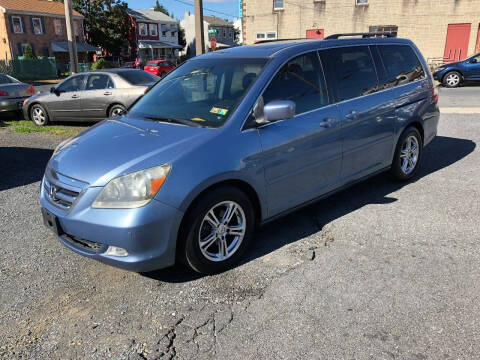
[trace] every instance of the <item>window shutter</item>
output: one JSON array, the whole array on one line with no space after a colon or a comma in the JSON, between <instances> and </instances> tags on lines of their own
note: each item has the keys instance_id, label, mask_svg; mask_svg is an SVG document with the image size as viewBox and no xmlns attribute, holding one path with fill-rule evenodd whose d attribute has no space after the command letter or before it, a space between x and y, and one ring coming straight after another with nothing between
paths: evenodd
<instances>
[{"instance_id":1,"label":"window shutter","mask_svg":"<svg viewBox=\"0 0 480 360\"><path fill-rule=\"evenodd\" d=\"M42 34L45 34L46 33L46 29L45 25L44 18L41 18L41 22Z\"/></svg>"},{"instance_id":2,"label":"window shutter","mask_svg":"<svg viewBox=\"0 0 480 360\"><path fill-rule=\"evenodd\" d=\"M31 30L32 34L34 34L34 30L33 17L30 17L30 22ZM24 32L26 32L25 30Z\"/></svg>"},{"instance_id":3,"label":"window shutter","mask_svg":"<svg viewBox=\"0 0 480 360\"><path fill-rule=\"evenodd\" d=\"M21 19L23 33L26 33L26 25L25 21L23 17L20 17L20 21Z\"/></svg>"},{"instance_id":4,"label":"window shutter","mask_svg":"<svg viewBox=\"0 0 480 360\"><path fill-rule=\"evenodd\" d=\"M8 16L10 25L10 30L13 35L14 32L13 21L12 16Z\"/></svg>"},{"instance_id":5,"label":"window shutter","mask_svg":"<svg viewBox=\"0 0 480 360\"><path fill-rule=\"evenodd\" d=\"M17 43L18 52L18 56L23 56L23 50L22 43Z\"/></svg>"},{"instance_id":6,"label":"window shutter","mask_svg":"<svg viewBox=\"0 0 480 360\"><path fill-rule=\"evenodd\" d=\"M33 55L35 56L35 51L34 44L32 43L30 43L30 47L31 45Z\"/></svg>"}]
</instances>

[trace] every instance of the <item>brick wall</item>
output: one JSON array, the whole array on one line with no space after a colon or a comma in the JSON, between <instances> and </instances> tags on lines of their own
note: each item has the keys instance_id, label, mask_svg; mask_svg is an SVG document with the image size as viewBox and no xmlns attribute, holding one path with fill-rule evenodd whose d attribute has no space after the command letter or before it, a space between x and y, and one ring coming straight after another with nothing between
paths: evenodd
<instances>
[{"instance_id":1,"label":"brick wall","mask_svg":"<svg viewBox=\"0 0 480 360\"><path fill-rule=\"evenodd\" d=\"M62 42L67 41L66 23L64 18L60 17L48 16L5 14L0 14L0 59L4 60L6 51L10 59L19 56L18 44L25 43L33 45L34 52L38 56L43 56L45 47L48 51L49 56L54 56L51 46L51 42ZM23 19L23 33L14 33L10 24L11 16L21 16ZM43 25L43 34L34 34L31 23L30 17L41 18ZM75 19L78 29L77 42L85 42L83 28L82 20ZM62 24L62 34L55 34L54 18L60 20Z\"/></svg>"},{"instance_id":2,"label":"brick wall","mask_svg":"<svg viewBox=\"0 0 480 360\"><path fill-rule=\"evenodd\" d=\"M442 57L445 47L445 43L448 24L465 23L472 23L468 54L473 54L475 50L475 43L480 21L480 0L369 0L369 6L355 6L355 0L306 0L284 1L284 10L274 11L273 6L273 0L243 0L243 32L246 44L255 43L255 32L277 32L277 38L305 38L307 29L325 29L325 36L335 33L350 32L369 32L369 26L388 25L398 25L398 36L408 38L415 42L426 58Z\"/></svg>"}]
</instances>

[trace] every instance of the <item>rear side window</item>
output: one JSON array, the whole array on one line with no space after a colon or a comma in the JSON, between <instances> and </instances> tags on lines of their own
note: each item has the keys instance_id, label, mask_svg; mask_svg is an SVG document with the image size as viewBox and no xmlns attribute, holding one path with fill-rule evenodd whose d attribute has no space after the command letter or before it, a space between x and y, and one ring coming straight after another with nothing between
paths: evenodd
<instances>
[{"instance_id":1,"label":"rear side window","mask_svg":"<svg viewBox=\"0 0 480 360\"><path fill-rule=\"evenodd\" d=\"M390 87L405 84L425 77L424 71L418 58L411 47L407 45L379 45L378 48L386 70L387 76L387 80L386 87Z\"/></svg>"},{"instance_id":2,"label":"rear side window","mask_svg":"<svg viewBox=\"0 0 480 360\"><path fill-rule=\"evenodd\" d=\"M274 100L290 100L296 103L296 114L300 114L324 106L328 104L328 99L323 72L321 68L317 52L314 52L299 56L291 60L282 67L272 81L269 86L263 94L264 102L266 104Z\"/></svg>"},{"instance_id":3,"label":"rear side window","mask_svg":"<svg viewBox=\"0 0 480 360\"><path fill-rule=\"evenodd\" d=\"M336 101L343 101L371 93L377 91L378 87L378 80L372 57L368 46L357 46L355 47L349 47L327 50L325 56L329 59L331 68L333 71L333 80L336 85Z\"/></svg>"}]
</instances>

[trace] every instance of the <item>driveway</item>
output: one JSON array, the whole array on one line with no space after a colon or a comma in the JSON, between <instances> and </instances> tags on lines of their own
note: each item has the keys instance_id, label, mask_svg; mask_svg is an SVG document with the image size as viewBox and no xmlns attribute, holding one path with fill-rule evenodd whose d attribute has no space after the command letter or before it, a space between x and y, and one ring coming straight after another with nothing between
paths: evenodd
<instances>
[{"instance_id":1,"label":"driveway","mask_svg":"<svg viewBox=\"0 0 480 360\"><path fill-rule=\"evenodd\" d=\"M438 137L425 149L422 169L413 182L406 184L393 182L381 175L270 224L259 230L246 260L234 269L215 276L200 277L179 266L147 274L131 273L104 265L77 255L63 247L42 224L39 208L38 189L44 167L60 138L46 134L16 134L0 128L0 289L0 359L110 358L121 359L212 359L313 358L336 359L473 359L480 353L480 254L478 250L480 207L480 113L472 113L454 102L456 89L441 89L441 105L446 109L441 121ZM477 87L461 88L471 108L480 107Z\"/></svg>"}]
</instances>

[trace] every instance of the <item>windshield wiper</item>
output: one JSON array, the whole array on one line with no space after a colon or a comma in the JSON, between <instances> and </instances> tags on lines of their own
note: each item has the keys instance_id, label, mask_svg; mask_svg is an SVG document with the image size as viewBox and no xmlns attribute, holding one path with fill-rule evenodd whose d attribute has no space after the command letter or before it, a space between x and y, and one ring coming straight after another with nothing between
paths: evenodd
<instances>
[{"instance_id":1,"label":"windshield wiper","mask_svg":"<svg viewBox=\"0 0 480 360\"><path fill-rule=\"evenodd\" d=\"M201 127L206 127L192 120L184 119L171 118L167 117L161 117L147 116L144 118L158 122L163 122L180 124L188 126Z\"/></svg>"}]
</instances>

